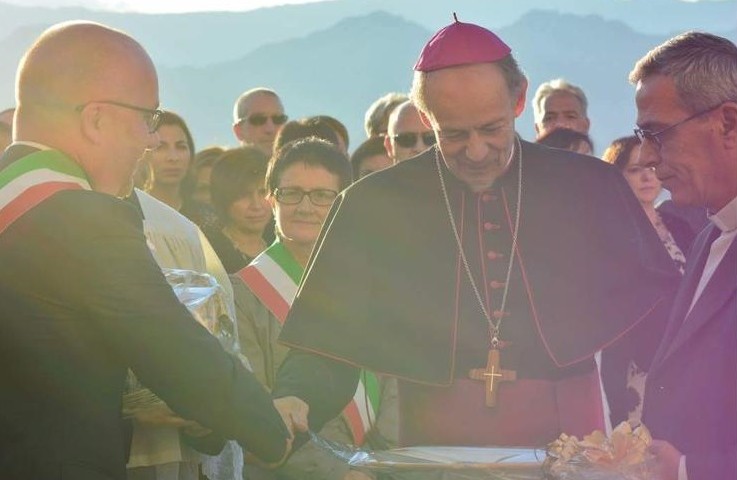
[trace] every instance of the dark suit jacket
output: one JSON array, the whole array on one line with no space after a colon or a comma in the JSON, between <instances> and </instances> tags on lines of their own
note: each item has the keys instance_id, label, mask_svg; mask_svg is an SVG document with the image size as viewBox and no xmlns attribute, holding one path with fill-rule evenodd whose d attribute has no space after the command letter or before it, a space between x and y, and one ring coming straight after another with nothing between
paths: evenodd
<instances>
[{"instance_id":1,"label":"dark suit jacket","mask_svg":"<svg viewBox=\"0 0 737 480\"><path fill-rule=\"evenodd\" d=\"M174 411L238 441L256 453L273 461L282 454L287 432L266 391L238 360L224 353L217 340L198 324L178 301L149 252L142 230L141 218L130 204L94 191L63 191L50 197L11 225L0 238L0 477L23 479L125 479L124 439L121 417L121 396L127 369L132 368L140 380L165 400Z\"/></svg>"},{"instance_id":2,"label":"dark suit jacket","mask_svg":"<svg viewBox=\"0 0 737 480\"><path fill-rule=\"evenodd\" d=\"M688 480L737 479L737 242L732 243L722 261L691 312L687 313L709 252L710 241L721 232L714 226L710 226L697 237L663 340L652 363L647 382L644 403L643 422L651 429L653 437L669 441L687 457Z\"/></svg>"}]
</instances>

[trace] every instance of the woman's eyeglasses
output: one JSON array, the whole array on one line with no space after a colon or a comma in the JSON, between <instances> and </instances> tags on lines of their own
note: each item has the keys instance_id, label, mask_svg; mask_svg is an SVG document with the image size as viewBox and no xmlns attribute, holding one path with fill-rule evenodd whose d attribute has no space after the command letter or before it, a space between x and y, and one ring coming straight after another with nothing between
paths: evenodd
<instances>
[{"instance_id":1,"label":"woman's eyeglasses","mask_svg":"<svg viewBox=\"0 0 737 480\"><path fill-rule=\"evenodd\" d=\"M307 191L305 191L299 188L291 188L275 188L274 195L277 201L278 202L287 205L295 205L301 203L304 197L307 196L312 204L318 206L331 206L338 195L337 191L326 189L318 189Z\"/></svg>"}]
</instances>

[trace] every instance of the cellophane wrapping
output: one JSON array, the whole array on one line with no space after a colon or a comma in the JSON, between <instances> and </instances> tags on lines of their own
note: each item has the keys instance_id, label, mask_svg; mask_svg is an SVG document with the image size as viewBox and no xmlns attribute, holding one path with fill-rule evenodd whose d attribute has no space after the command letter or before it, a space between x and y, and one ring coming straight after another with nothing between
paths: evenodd
<instances>
[{"instance_id":1,"label":"cellophane wrapping","mask_svg":"<svg viewBox=\"0 0 737 480\"><path fill-rule=\"evenodd\" d=\"M236 321L227 306L224 292L212 275L189 270L171 269L162 269L165 276L180 302L185 305L194 318L212 334L227 352L238 355L239 349ZM128 375L126 391L123 397L123 415L129 417L152 408L160 407L164 402L137 380L133 372L129 371Z\"/></svg>"}]
</instances>

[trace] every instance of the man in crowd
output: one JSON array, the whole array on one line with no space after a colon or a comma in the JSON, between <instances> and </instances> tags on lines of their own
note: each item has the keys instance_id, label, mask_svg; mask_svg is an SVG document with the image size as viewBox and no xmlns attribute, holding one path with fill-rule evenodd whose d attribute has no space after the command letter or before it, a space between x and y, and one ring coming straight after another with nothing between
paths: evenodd
<instances>
[{"instance_id":1,"label":"man in crowd","mask_svg":"<svg viewBox=\"0 0 737 480\"><path fill-rule=\"evenodd\" d=\"M538 140L549 132L558 128L568 128L585 134L589 133L590 122L587 113L588 100L585 94L581 88L561 79L556 79L539 85L532 102L533 106L536 136Z\"/></svg>"},{"instance_id":2,"label":"man in crowd","mask_svg":"<svg viewBox=\"0 0 737 480\"><path fill-rule=\"evenodd\" d=\"M711 222L694 242L663 340L650 368L645 391L643 420L657 440L653 449L657 456L662 480L697 480L737 478L737 299L737 127L737 45L724 38L705 33L689 32L673 38L652 50L639 60L630 75L631 82L636 85L637 123L636 133L641 141L640 163L655 167L656 174L670 192L676 205L706 207Z\"/></svg>"},{"instance_id":3,"label":"man in crowd","mask_svg":"<svg viewBox=\"0 0 737 480\"><path fill-rule=\"evenodd\" d=\"M396 107L408 99L407 95L400 93L392 92L384 95L373 102L366 111L364 121L364 128L368 138L386 135L388 126L388 120L391 113Z\"/></svg>"},{"instance_id":4,"label":"man in crowd","mask_svg":"<svg viewBox=\"0 0 737 480\"><path fill-rule=\"evenodd\" d=\"M515 132L515 120L524 109L527 81L503 40L482 27L457 21L437 33L424 48L416 65L411 98L438 138L438 145L415 159L374 174L348 188L336 199L280 338L293 349L279 373L274 393L277 407L297 431L317 427L341 410L355 390L359 367L400 377L400 441L405 444L467 445L543 445L563 432L581 436L603 426L602 400L593 354L639 324L662 312L677 279L664 249L621 174L610 166L581 155L523 142Z\"/></svg>"},{"instance_id":5,"label":"man in crowd","mask_svg":"<svg viewBox=\"0 0 737 480\"><path fill-rule=\"evenodd\" d=\"M272 153L274 141L281 128L289 118L285 114L281 100L275 91L261 87L248 90L239 96L234 106L233 113L233 131L236 137L242 145L251 145L258 148L270 157Z\"/></svg>"},{"instance_id":6,"label":"man in crowd","mask_svg":"<svg viewBox=\"0 0 737 480\"><path fill-rule=\"evenodd\" d=\"M36 478L125 479L125 445L121 412L121 398L128 367L177 414L238 442L268 462L278 461L289 447L289 434L269 398L256 379L203 328L178 301L152 257L144 236L139 212L120 198L130 193L133 172L144 150L157 145L156 128L160 114L157 77L152 61L140 45L126 34L95 23L66 23L50 28L35 42L20 63L16 86L15 140L0 160L0 319L0 375L3 379L0 420L0 469L7 478Z\"/></svg>"},{"instance_id":7,"label":"man in crowd","mask_svg":"<svg viewBox=\"0 0 737 480\"><path fill-rule=\"evenodd\" d=\"M417 155L435 144L435 135L431 128L423 123L419 113L413 103L408 100L394 109L389 118L388 125L388 134L384 139L384 143L387 153L395 164Z\"/></svg>"}]
</instances>

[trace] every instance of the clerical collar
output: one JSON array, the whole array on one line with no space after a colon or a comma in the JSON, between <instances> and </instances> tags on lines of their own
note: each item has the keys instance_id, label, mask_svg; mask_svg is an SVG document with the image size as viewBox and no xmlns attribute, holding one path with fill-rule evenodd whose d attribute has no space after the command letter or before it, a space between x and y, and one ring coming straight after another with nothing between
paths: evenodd
<instances>
[{"instance_id":1,"label":"clerical collar","mask_svg":"<svg viewBox=\"0 0 737 480\"><path fill-rule=\"evenodd\" d=\"M713 215L709 215L709 220L718 228L723 232L730 232L737 229L737 196L736 196L720 210Z\"/></svg>"}]
</instances>

